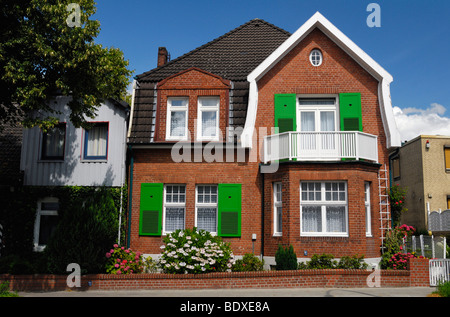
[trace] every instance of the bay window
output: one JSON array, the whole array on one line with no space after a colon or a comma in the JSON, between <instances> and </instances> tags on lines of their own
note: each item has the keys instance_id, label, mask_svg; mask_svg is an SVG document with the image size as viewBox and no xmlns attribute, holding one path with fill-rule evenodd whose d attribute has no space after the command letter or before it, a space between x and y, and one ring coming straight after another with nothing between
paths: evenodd
<instances>
[{"instance_id":1,"label":"bay window","mask_svg":"<svg viewBox=\"0 0 450 317\"><path fill-rule=\"evenodd\" d=\"M302 182L300 186L301 198L300 210L301 216L301 236L348 236L348 229L347 186L346 182Z\"/></svg>"}]
</instances>

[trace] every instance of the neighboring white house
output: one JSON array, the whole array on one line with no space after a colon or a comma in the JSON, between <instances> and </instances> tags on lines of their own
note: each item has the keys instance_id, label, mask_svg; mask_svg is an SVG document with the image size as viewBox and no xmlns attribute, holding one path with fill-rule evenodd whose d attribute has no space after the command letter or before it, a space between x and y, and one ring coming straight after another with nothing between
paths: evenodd
<instances>
[{"instance_id":1,"label":"neighboring white house","mask_svg":"<svg viewBox=\"0 0 450 317\"><path fill-rule=\"evenodd\" d=\"M53 129L45 132L37 127L23 130L23 138L21 154L20 168L23 173L23 186L40 186L49 188L45 196L40 198L37 202L34 229L34 251L42 251L56 226L60 207L59 198L50 190L54 186L122 187L125 183L126 175L126 139L129 111L128 104L110 99L105 101L99 109L95 118L86 120L93 125L88 128L77 128L70 122L69 109L67 105L70 97L64 96L57 96L53 101L53 107L60 113L55 115L60 121Z\"/></svg>"},{"instance_id":2,"label":"neighboring white house","mask_svg":"<svg viewBox=\"0 0 450 317\"><path fill-rule=\"evenodd\" d=\"M125 178L125 165L127 124L129 109L127 104L108 99L99 109L96 118L87 120L93 124L91 129L76 128L69 120L69 109L66 105L69 97L60 96L55 99L55 104L62 114L57 115L60 123L53 129L45 133L37 127L29 129L24 129L23 136L22 151L20 167L24 174L23 186L110 186L114 187L123 185Z\"/></svg>"}]
</instances>

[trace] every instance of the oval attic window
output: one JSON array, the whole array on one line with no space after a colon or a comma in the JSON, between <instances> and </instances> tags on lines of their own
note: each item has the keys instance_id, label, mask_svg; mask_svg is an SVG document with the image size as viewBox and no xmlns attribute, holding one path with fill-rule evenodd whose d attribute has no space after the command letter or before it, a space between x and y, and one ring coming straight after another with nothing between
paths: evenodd
<instances>
[{"instance_id":1,"label":"oval attic window","mask_svg":"<svg viewBox=\"0 0 450 317\"><path fill-rule=\"evenodd\" d=\"M310 61L313 66L320 66L322 63L323 58L322 55L321 51L317 49L315 49L311 51L310 56Z\"/></svg>"}]
</instances>

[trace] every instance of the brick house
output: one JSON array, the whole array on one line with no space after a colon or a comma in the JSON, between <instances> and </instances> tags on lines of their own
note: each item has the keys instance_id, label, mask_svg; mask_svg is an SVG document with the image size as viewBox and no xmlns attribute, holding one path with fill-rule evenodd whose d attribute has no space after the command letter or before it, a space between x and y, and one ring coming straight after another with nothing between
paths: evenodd
<instances>
[{"instance_id":1,"label":"brick house","mask_svg":"<svg viewBox=\"0 0 450 317\"><path fill-rule=\"evenodd\" d=\"M164 235L176 229L197 227L215 233L230 243L236 256L251 253L263 256L267 264L273 264L278 245L293 245L299 258L307 258L315 254L329 253L337 257L362 253L367 258L379 258L384 228L388 226L389 215L384 194L389 185L379 173L387 167L389 149L401 145L392 112L389 88L392 77L323 16L317 13L292 34L260 19L254 19L174 60L168 61L167 49L160 47L157 68L137 76L134 85L128 141L130 160L129 246L153 257L158 256Z\"/></svg>"}]
</instances>

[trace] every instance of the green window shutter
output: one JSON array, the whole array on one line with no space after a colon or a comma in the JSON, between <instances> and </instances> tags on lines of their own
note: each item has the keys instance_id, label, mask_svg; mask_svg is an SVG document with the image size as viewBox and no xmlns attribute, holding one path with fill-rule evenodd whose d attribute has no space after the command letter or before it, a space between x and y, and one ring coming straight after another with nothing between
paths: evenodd
<instances>
[{"instance_id":1,"label":"green window shutter","mask_svg":"<svg viewBox=\"0 0 450 317\"><path fill-rule=\"evenodd\" d=\"M363 131L362 124L361 96L361 93L339 93L340 115L340 121L341 131Z\"/></svg>"},{"instance_id":2,"label":"green window shutter","mask_svg":"<svg viewBox=\"0 0 450 317\"><path fill-rule=\"evenodd\" d=\"M219 236L228 237L241 237L241 204L242 200L241 195L241 184L218 184L218 232Z\"/></svg>"},{"instance_id":3,"label":"green window shutter","mask_svg":"<svg viewBox=\"0 0 450 317\"><path fill-rule=\"evenodd\" d=\"M274 127L279 127L279 133L287 132L296 130L296 94L275 94L274 99Z\"/></svg>"},{"instance_id":4,"label":"green window shutter","mask_svg":"<svg viewBox=\"0 0 450 317\"><path fill-rule=\"evenodd\" d=\"M163 194L163 183L141 183L140 204L140 212L139 233L140 235L157 236L161 236L162 220Z\"/></svg>"}]
</instances>

